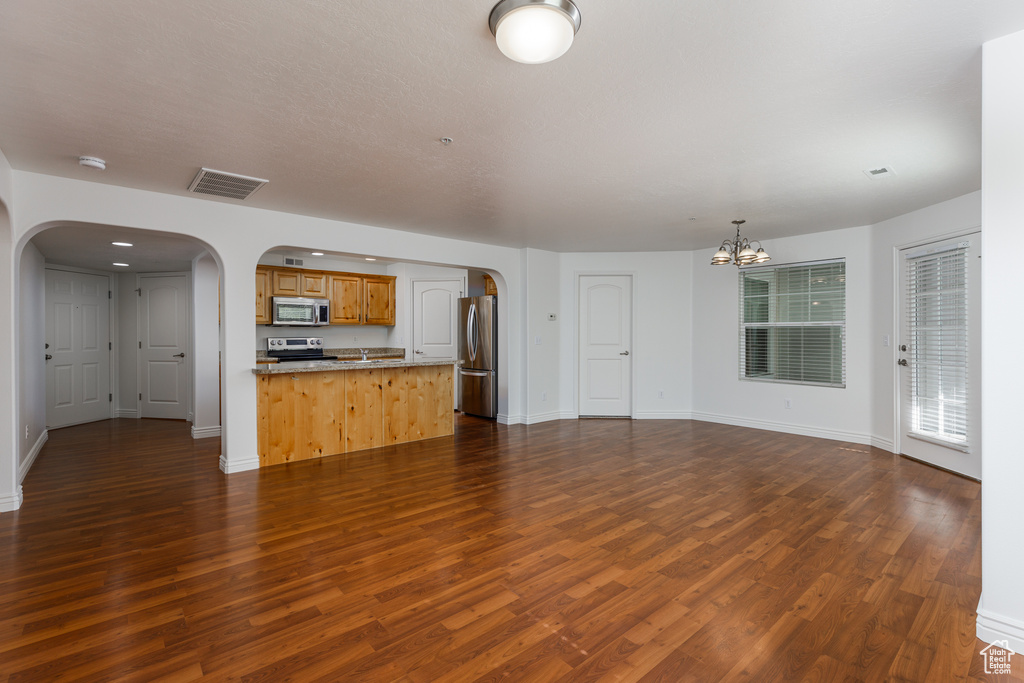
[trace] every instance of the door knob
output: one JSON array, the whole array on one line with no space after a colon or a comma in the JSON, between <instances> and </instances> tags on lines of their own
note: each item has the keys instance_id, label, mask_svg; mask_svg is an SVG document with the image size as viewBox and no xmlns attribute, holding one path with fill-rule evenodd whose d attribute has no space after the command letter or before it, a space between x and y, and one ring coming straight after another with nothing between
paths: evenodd
<instances>
[{"instance_id":1,"label":"door knob","mask_svg":"<svg viewBox=\"0 0 1024 683\"><path fill-rule=\"evenodd\" d=\"M622 352L621 351L619 355L627 356L630 355L628 350Z\"/></svg>"},{"instance_id":2,"label":"door knob","mask_svg":"<svg viewBox=\"0 0 1024 683\"><path fill-rule=\"evenodd\" d=\"M424 353L423 351L419 350L415 350L414 353L416 354L423 355Z\"/></svg>"},{"instance_id":3,"label":"door knob","mask_svg":"<svg viewBox=\"0 0 1024 683\"><path fill-rule=\"evenodd\" d=\"M51 359L52 359L52 355L50 354L45 354L45 360L47 361Z\"/></svg>"},{"instance_id":4,"label":"door knob","mask_svg":"<svg viewBox=\"0 0 1024 683\"><path fill-rule=\"evenodd\" d=\"M908 350L907 344L906 346L905 344L900 346L900 351L905 352Z\"/></svg>"},{"instance_id":5,"label":"door knob","mask_svg":"<svg viewBox=\"0 0 1024 683\"><path fill-rule=\"evenodd\" d=\"M177 354L174 354L173 358L174 357L179 358L183 358L185 357L185 353L181 353Z\"/></svg>"},{"instance_id":6,"label":"door knob","mask_svg":"<svg viewBox=\"0 0 1024 683\"><path fill-rule=\"evenodd\" d=\"M908 366L908 363L906 359L900 359L896 362L901 366L905 366L904 367Z\"/></svg>"}]
</instances>

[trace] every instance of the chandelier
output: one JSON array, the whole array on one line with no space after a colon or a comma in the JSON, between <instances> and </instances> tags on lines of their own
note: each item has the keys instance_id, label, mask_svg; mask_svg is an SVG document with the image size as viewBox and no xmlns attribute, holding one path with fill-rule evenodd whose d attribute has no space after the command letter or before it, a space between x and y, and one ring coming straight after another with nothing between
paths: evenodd
<instances>
[{"instance_id":1,"label":"chandelier","mask_svg":"<svg viewBox=\"0 0 1024 683\"><path fill-rule=\"evenodd\" d=\"M736 236L735 241L725 240L718 251L713 255L711 265L723 265L732 262L738 267L746 265L764 263L770 260L770 256L765 252L758 241L753 242L740 236L740 227L746 220L735 220L731 222L736 226ZM753 247L752 244L757 244L756 253Z\"/></svg>"}]
</instances>

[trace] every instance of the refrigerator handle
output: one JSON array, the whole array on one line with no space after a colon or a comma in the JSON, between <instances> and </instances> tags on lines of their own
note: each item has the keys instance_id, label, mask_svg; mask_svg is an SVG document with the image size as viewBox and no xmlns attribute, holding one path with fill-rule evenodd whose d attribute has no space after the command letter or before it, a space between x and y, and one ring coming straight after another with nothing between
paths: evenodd
<instances>
[{"instance_id":1,"label":"refrigerator handle","mask_svg":"<svg viewBox=\"0 0 1024 683\"><path fill-rule=\"evenodd\" d=\"M476 306L475 302L471 302L468 315L467 324L467 332L470 360L475 362L478 348L478 340L476 314Z\"/></svg>"}]
</instances>

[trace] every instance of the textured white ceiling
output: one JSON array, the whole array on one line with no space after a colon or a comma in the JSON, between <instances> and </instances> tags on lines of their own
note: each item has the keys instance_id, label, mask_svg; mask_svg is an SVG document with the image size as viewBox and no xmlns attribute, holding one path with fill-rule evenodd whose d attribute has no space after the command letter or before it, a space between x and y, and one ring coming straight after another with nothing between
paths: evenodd
<instances>
[{"instance_id":1,"label":"textured white ceiling","mask_svg":"<svg viewBox=\"0 0 1024 683\"><path fill-rule=\"evenodd\" d=\"M539 67L517 64L500 55L486 26L491 0L432 0L428 3L252 0L75 0L5 0L0 5L0 146L14 168L184 195L199 166L271 179L246 205L491 243L566 251L684 249L714 246L731 234L733 218L746 218L745 234L759 239L868 224L980 188L980 45L989 39L1024 29L1024 3L1019 0L858 0L808 3L791 0L602 2L579 0L583 26L566 56ZM80 153L106 158L108 170L101 173L77 166ZM862 170L891 164L898 176L873 182Z\"/></svg>"},{"instance_id":2,"label":"textured white ceiling","mask_svg":"<svg viewBox=\"0 0 1024 683\"><path fill-rule=\"evenodd\" d=\"M66 265L112 272L170 272L191 271L194 257L207 252L205 248L199 241L187 236L163 232L107 226L69 224L50 228L39 233L32 239L32 243L39 249L49 264ZM114 241L132 243L132 247L113 246ZM113 267L114 262L128 263L128 267Z\"/></svg>"}]
</instances>

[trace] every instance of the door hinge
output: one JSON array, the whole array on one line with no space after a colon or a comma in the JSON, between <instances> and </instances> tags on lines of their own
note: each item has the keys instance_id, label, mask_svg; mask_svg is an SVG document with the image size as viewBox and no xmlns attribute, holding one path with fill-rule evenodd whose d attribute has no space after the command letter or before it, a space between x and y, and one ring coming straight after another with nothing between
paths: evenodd
<instances>
[{"instance_id":1,"label":"door hinge","mask_svg":"<svg viewBox=\"0 0 1024 683\"><path fill-rule=\"evenodd\" d=\"M136 291L138 296L141 297L141 295L142 289L140 288L133 290Z\"/></svg>"},{"instance_id":2,"label":"door hinge","mask_svg":"<svg viewBox=\"0 0 1024 683\"><path fill-rule=\"evenodd\" d=\"M108 342L108 350L112 350L112 342Z\"/></svg>"},{"instance_id":3,"label":"door hinge","mask_svg":"<svg viewBox=\"0 0 1024 683\"><path fill-rule=\"evenodd\" d=\"M109 393L108 396L108 402L112 402L112 393Z\"/></svg>"},{"instance_id":4,"label":"door hinge","mask_svg":"<svg viewBox=\"0 0 1024 683\"><path fill-rule=\"evenodd\" d=\"M141 341L139 341L138 344L138 348L141 349Z\"/></svg>"},{"instance_id":5,"label":"door hinge","mask_svg":"<svg viewBox=\"0 0 1024 683\"><path fill-rule=\"evenodd\" d=\"M108 290L108 299L112 299L112 291Z\"/></svg>"},{"instance_id":6,"label":"door hinge","mask_svg":"<svg viewBox=\"0 0 1024 683\"><path fill-rule=\"evenodd\" d=\"M142 393L139 393L139 399L141 402L142 398Z\"/></svg>"}]
</instances>

